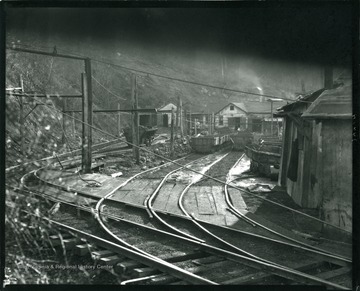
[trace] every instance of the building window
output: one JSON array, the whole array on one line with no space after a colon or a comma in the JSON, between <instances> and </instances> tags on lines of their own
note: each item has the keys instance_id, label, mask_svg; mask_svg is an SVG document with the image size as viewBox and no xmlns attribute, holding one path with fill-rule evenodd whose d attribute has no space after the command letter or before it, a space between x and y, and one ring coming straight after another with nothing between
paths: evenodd
<instances>
[{"instance_id":1,"label":"building window","mask_svg":"<svg viewBox=\"0 0 360 291\"><path fill-rule=\"evenodd\" d=\"M233 111L234 109L234 105L230 105L230 110Z\"/></svg>"},{"instance_id":2,"label":"building window","mask_svg":"<svg viewBox=\"0 0 360 291\"><path fill-rule=\"evenodd\" d=\"M223 124L223 116L219 116L219 125L222 126Z\"/></svg>"}]
</instances>

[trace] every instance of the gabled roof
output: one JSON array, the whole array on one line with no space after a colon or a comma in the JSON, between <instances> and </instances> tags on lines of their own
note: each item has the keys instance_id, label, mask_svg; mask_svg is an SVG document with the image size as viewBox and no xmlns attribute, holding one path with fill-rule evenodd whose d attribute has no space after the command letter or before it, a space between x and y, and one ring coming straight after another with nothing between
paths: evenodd
<instances>
[{"instance_id":1,"label":"gabled roof","mask_svg":"<svg viewBox=\"0 0 360 291\"><path fill-rule=\"evenodd\" d=\"M158 111L171 111L172 109L173 107L175 111L177 108L177 106L172 103L168 103L168 104L158 109Z\"/></svg>"},{"instance_id":2,"label":"gabled roof","mask_svg":"<svg viewBox=\"0 0 360 291\"><path fill-rule=\"evenodd\" d=\"M225 108L231 105L233 105L237 107L246 113L251 114L271 114L271 102L267 101L262 102L254 101L248 101L246 102L231 102L229 103L217 112L215 113L217 114ZM283 106L287 103L285 102L273 102L273 111L275 111L279 106Z\"/></svg>"},{"instance_id":3,"label":"gabled roof","mask_svg":"<svg viewBox=\"0 0 360 291\"><path fill-rule=\"evenodd\" d=\"M238 108L246 113L246 111L245 107L243 103L233 102L231 102L229 103L216 112L215 114L217 114L224 109L229 106L232 105L236 106Z\"/></svg>"},{"instance_id":4,"label":"gabled roof","mask_svg":"<svg viewBox=\"0 0 360 291\"><path fill-rule=\"evenodd\" d=\"M309 107L302 115L303 118L315 119L319 119L336 118L336 119L343 118L352 118L352 86L347 84L334 89L324 91Z\"/></svg>"}]
</instances>

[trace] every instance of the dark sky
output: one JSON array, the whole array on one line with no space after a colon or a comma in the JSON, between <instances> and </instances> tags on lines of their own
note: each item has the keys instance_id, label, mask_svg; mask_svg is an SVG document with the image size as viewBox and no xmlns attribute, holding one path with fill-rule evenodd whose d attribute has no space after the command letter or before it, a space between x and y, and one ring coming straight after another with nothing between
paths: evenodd
<instances>
[{"instance_id":1,"label":"dark sky","mask_svg":"<svg viewBox=\"0 0 360 291\"><path fill-rule=\"evenodd\" d=\"M29 36L33 33L44 35L49 34L70 39L92 39L105 44L114 40L127 42L151 49L156 48L166 48L175 51L212 51L235 55L247 54L280 60L317 63L342 63L346 60L351 61L352 20L351 5L327 2L322 5L311 5L304 3L300 6L282 7L277 4L264 6L256 5L231 8L68 8L7 8L7 31L25 31Z\"/></svg>"}]
</instances>

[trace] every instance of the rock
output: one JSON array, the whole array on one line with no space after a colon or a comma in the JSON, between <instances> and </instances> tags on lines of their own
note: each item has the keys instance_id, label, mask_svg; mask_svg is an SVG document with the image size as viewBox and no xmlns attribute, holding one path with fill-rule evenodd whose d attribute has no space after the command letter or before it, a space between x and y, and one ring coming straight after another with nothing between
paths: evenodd
<instances>
[{"instance_id":1,"label":"rock","mask_svg":"<svg viewBox=\"0 0 360 291\"><path fill-rule=\"evenodd\" d=\"M144 166L140 169L145 170L149 167L145 166Z\"/></svg>"}]
</instances>

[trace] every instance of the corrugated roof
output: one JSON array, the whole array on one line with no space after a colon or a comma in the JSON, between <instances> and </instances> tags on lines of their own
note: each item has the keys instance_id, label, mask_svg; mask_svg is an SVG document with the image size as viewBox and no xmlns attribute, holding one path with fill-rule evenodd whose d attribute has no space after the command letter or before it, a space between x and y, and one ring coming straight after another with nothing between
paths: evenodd
<instances>
[{"instance_id":1,"label":"corrugated roof","mask_svg":"<svg viewBox=\"0 0 360 291\"><path fill-rule=\"evenodd\" d=\"M319 119L334 118L352 118L352 85L345 85L334 89L324 91L309 107L302 115L303 118Z\"/></svg>"}]
</instances>

